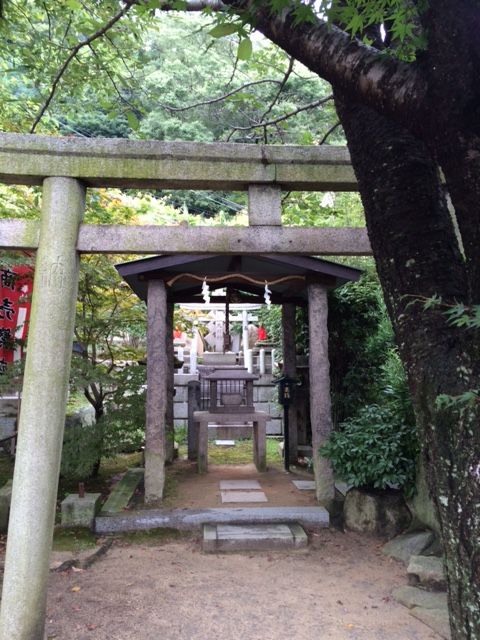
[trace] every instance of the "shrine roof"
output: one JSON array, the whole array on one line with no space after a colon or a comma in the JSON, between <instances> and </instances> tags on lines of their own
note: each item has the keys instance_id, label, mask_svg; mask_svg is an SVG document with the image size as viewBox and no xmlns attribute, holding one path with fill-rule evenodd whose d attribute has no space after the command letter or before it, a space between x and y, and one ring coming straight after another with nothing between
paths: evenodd
<instances>
[{"instance_id":1,"label":"shrine roof","mask_svg":"<svg viewBox=\"0 0 480 640\"><path fill-rule=\"evenodd\" d=\"M291 302L297 304L305 304L307 297L307 285L314 282L322 284L329 289L336 288L350 281L357 281L362 274L361 270L319 258L296 255L263 254L259 255L232 255L226 254L204 255L193 254L171 255L166 254L132 261L116 265L118 272L140 299L147 301L148 280L161 278L167 284L167 301L179 303L203 302L201 291L205 277L211 291L229 287L232 302L262 302L266 283L271 292L271 299L273 303ZM226 296L212 295L212 302L224 300Z\"/></svg>"}]
</instances>

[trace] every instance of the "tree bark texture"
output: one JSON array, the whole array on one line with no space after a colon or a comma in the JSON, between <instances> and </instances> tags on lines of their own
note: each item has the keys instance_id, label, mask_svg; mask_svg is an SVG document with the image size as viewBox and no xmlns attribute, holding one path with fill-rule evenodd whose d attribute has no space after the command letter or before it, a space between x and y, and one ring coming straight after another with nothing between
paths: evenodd
<instances>
[{"instance_id":1,"label":"tree bark texture","mask_svg":"<svg viewBox=\"0 0 480 640\"><path fill-rule=\"evenodd\" d=\"M421 302L436 295L449 302L480 303L471 297L469 262L464 260L441 184L436 162L426 144L401 127L370 109L353 102L337 91L336 104L345 130L365 209L368 230L382 286L411 389L429 485L439 516L445 553L452 634L454 640L480 638L480 436L478 428L479 406L462 403L443 409L438 403L439 394L455 396L480 386L477 342L467 330L449 325L441 308L426 310Z\"/></svg>"},{"instance_id":2,"label":"tree bark texture","mask_svg":"<svg viewBox=\"0 0 480 640\"><path fill-rule=\"evenodd\" d=\"M252 11L255 25L264 35L333 85L339 115L344 128L365 210L368 230L379 274L412 393L429 486L437 508L445 551L452 633L454 640L480 639L480 437L478 400L439 404L439 396L457 396L480 389L480 365L478 331L458 328L447 323L444 309L459 302L467 306L480 305L480 39L480 8L478 0L430 0L421 21L428 37L427 51L420 52L415 61L406 63L361 44L340 30L320 22L296 24L292 12L273 13L267 3L254 4L251 0L223 0L237 11ZM423 301L440 295L443 306L425 310ZM453 206L449 213L440 168Z\"/></svg>"}]
</instances>

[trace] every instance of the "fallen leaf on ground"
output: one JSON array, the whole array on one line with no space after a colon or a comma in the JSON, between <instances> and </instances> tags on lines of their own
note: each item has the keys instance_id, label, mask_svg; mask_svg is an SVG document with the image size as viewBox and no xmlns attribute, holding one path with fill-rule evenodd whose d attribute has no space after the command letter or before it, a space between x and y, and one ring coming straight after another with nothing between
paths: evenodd
<instances>
[{"instance_id":1,"label":"fallen leaf on ground","mask_svg":"<svg viewBox=\"0 0 480 640\"><path fill-rule=\"evenodd\" d=\"M79 592L81 591L81 587L79 586L75 586L71 588L71 591L77 593L75 592Z\"/></svg>"}]
</instances>

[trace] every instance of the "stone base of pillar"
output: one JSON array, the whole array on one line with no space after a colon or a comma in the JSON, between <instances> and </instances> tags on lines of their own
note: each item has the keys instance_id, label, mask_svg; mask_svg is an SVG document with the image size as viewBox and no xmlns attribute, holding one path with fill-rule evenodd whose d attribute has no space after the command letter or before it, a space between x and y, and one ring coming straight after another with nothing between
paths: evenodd
<instances>
[{"instance_id":1,"label":"stone base of pillar","mask_svg":"<svg viewBox=\"0 0 480 640\"><path fill-rule=\"evenodd\" d=\"M145 451L145 474L144 478L145 488L145 503L149 504L162 501L165 481L165 474L164 455L151 451Z\"/></svg>"},{"instance_id":2,"label":"stone base of pillar","mask_svg":"<svg viewBox=\"0 0 480 640\"><path fill-rule=\"evenodd\" d=\"M335 496L335 489L333 473L330 461L318 455L314 455L313 460L315 483L315 492L318 503L328 509L331 505Z\"/></svg>"}]
</instances>

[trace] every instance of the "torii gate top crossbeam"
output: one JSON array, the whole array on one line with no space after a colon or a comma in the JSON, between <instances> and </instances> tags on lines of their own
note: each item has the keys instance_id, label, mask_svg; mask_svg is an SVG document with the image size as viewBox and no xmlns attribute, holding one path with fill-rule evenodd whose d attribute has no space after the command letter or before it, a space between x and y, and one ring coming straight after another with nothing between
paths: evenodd
<instances>
[{"instance_id":1,"label":"torii gate top crossbeam","mask_svg":"<svg viewBox=\"0 0 480 640\"><path fill-rule=\"evenodd\" d=\"M251 184L279 186L284 190L313 191L357 191L357 182L351 165L348 151L345 147L325 146L295 146L218 143L143 141L120 139L89 139L0 133L0 182L12 184L41 185L44 178L61 176L80 179L86 186L97 187L201 189L226 190L247 190Z\"/></svg>"}]
</instances>

